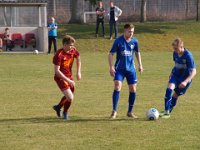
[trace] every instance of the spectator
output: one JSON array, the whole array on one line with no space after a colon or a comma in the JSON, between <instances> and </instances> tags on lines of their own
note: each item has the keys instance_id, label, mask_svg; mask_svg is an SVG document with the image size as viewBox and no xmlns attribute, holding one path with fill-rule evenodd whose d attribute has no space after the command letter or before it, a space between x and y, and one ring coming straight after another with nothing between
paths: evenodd
<instances>
[{"instance_id":1,"label":"spectator","mask_svg":"<svg viewBox=\"0 0 200 150\"><path fill-rule=\"evenodd\" d=\"M103 8L103 4L102 1L99 1L99 5L96 9L97 20L96 23L96 37L98 37L98 33L100 22L102 26L103 37L105 37L104 21L104 17L105 9Z\"/></svg>"},{"instance_id":2,"label":"spectator","mask_svg":"<svg viewBox=\"0 0 200 150\"><path fill-rule=\"evenodd\" d=\"M6 46L6 51L10 50L11 52L13 47L14 47L13 40L12 42L9 28L5 28L4 37L3 41L4 39Z\"/></svg>"},{"instance_id":3,"label":"spectator","mask_svg":"<svg viewBox=\"0 0 200 150\"><path fill-rule=\"evenodd\" d=\"M48 32L49 30L48 35L48 39L49 43L48 50L48 54L52 53L51 52L51 48L53 42L54 48L54 53L56 53L57 49L57 29L58 27L56 22L55 24L55 18L53 17L51 17L50 22L48 25Z\"/></svg>"},{"instance_id":4,"label":"spectator","mask_svg":"<svg viewBox=\"0 0 200 150\"><path fill-rule=\"evenodd\" d=\"M121 17L122 11L119 7L115 6L113 2L111 0L110 5L110 10L108 16L109 14L110 20L109 22L110 26L110 40L112 40L113 28L114 25L115 34L115 38L119 37L118 36L118 22L117 22L120 15Z\"/></svg>"}]
</instances>

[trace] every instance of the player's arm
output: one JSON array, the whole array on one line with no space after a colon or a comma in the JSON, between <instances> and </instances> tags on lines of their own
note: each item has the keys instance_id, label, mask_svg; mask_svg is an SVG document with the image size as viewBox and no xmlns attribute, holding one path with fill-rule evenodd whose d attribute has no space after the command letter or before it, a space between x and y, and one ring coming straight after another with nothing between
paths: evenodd
<instances>
[{"instance_id":1,"label":"player's arm","mask_svg":"<svg viewBox=\"0 0 200 150\"><path fill-rule=\"evenodd\" d=\"M54 65L55 74L60 78L64 80L70 84L70 85L74 87L75 86L75 82L72 80L66 77L60 70L60 66Z\"/></svg>"},{"instance_id":2,"label":"player's arm","mask_svg":"<svg viewBox=\"0 0 200 150\"><path fill-rule=\"evenodd\" d=\"M193 68L191 71L190 75L178 86L181 88L185 88L190 81L195 77L196 73L196 68Z\"/></svg>"},{"instance_id":3,"label":"player's arm","mask_svg":"<svg viewBox=\"0 0 200 150\"><path fill-rule=\"evenodd\" d=\"M142 63L141 56L140 52L135 52L135 54L138 64L139 72L143 73L141 72L143 72L143 68Z\"/></svg>"},{"instance_id":4,"label":"player's arm","mask_svg":"<svg viewBox=\"0 0 200 150\"><path fill-rule=\"evenodd\" d=\"M109 53L108 58L110 71L110 74L113 78L115 74L115 69L113 63L113 58L114 54L113 53Z\"/></svg>"},{"instance_id":5,"label":"player's arm","mask_svg":"<svg viewBox=\"0 0 200 150\"><path fill-rule=\"evenodd\" d=\"M76 59L77 71L77 80L81 80L81 59L79 55Z\"/></svg>"}]
</instances>

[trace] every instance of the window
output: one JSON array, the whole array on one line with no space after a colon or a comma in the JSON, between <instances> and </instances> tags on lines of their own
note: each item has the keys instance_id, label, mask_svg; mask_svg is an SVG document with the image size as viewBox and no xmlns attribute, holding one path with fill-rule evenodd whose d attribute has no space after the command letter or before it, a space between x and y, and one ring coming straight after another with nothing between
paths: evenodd
<instances>
[{"instance_id":1,"label":"window","mask_svg":"<svg viewBox=\"0 0 200 150\"><path fill-rule=\"evenodd\" d=\"M43 27L45 25L43 17L44 13L42 8L40 12L39 10L39 6L34 6L26 7L28 6L20 7L10 7L4 6L6 7L0 7L0 26L21 27L38 27L40 22ZM39 15L39 11L41 14L41 15ZM39 19L41 19L41 23L39 20ZM41 16L41 18L39 17Z\"/></svg>"}]
</instances>

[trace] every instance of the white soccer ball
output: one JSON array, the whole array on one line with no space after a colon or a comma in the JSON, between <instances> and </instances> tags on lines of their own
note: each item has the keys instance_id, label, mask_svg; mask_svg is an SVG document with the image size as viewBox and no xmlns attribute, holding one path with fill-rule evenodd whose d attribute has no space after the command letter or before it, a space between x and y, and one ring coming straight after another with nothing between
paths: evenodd
<instances>
[{"instance_id":1,"label":"white soccer ball","mask_svg":"<svg viewBox=\"0 0 200 150\"><path fill-rule=\"evenodd\" d=\"M146 116L147 114L147 119L150 120L157 120L159 118L159 114L158 110L154 108L150 108L147 112Z\"/></svg>"},{"instance_id":2,"label":"white soccer ball","mask_svg":"<svg viewBox=\"0 0 200 150\"><path fill-rule=\"evenodd\" d=\"M34 50L34 52L37 56L39 53L39 51L38 50Z\"/></svg>"}]
</instances>

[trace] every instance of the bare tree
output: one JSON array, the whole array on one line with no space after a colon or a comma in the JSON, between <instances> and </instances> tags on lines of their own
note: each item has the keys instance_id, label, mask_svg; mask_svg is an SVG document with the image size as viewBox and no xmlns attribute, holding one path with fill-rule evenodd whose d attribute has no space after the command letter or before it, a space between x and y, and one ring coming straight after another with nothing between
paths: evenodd
<instances>
[{"instance_id":1,"label":"bare tree","mask_svg":"<svg viewBox=\"0 0 200 150\"><path fill-rule=\"evenodd\" d=\"M91 6L96 4L98 2L96 1L101 1L99 0L86 0L82 1L84 0L72 0L70 1L71 5L71 18L69 22L70 23L81 23L81 19L82 21L81 17L80 13L81 15L80 11L82 10L78 10L78 5L82 5L85 3L83 2L85 1L89 1L91 5Z\"/></svg>"},{"instance_id":2,"label":"bare tree","mask_svg":"<svg viewBox=\"0 0 200 150\"><path fill-rule=\"evenodd\" d=\"M146 14L146 10L147 0L141 0L141 17L140 22L145 22L147 19Z\"/></svg>"},{"instance_id":3,"label":"bare tree","mask_svg":"<svg viewBox=\"0 0 200 150\"><path fill-rule=\"evenodd\" d=\"M197 10L196 21L199 21L199 0L197 0Z\"/></svg>"}]
</instances>

